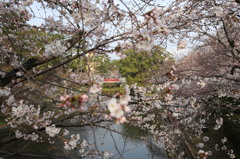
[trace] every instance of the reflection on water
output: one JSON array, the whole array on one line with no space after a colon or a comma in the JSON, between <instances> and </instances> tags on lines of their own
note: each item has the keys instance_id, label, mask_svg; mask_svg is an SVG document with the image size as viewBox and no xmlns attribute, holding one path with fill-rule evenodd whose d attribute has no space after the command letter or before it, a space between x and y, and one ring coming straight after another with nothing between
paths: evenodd
<instances>
[{"instance_id":1,"label":"reflection on water","mask_svg":"<svg viewBox=\"0 0 240 159\"><path fill-rule=\"evenodd\" d=\"M166 159L167 157L165 149L163 144L159 145L146 143L146 142L133 138L122 135L115 132L112 132L108 130L103 128L89 127L82 127L84 128L71 129L72 132L79 132L81 137L84 138L91 143L95 143L96 146L98 150L102 151L107 150L113 153L112 159L117 159L122 158L129 159L152 159L150 158L157 159ZM139 129L134 127L118 125L115 124L108 127L111 129L113 129L127 135L132 136L139 138L144 135L146 136L147 134Z\"/></svg>"},{"instance_id":2,"label":"reflection on water","mask_svg":"<svg viewBox=\"0 0 240 159\"><path fill-rule=\"evenodd\" d=\"M103 151L108 150L113 154L112 159L118 159L122 158L127 159L166 159L167 157L166 153L164 149L163 145L150 144L143 141L137 139L124 136L119 134L115 132L110 131L104 128L91 127L87 127L77 128L68 128L71 134L79 133L81 138L82 139L86 139L88 142L93 144L98 150ZM49 153L57 158L64 158L75 159L80 158L78 150L74 151L68 151L64 150L62 145L57 146L58 148L51 145L45 146L47 145L41 145L43 151L39 150L39 146L36 150L39 151L36 153L42 153L44 154ZM102 124L102 126L105 126L125 134L139 138L148 134L136 128L129 126L125 125L125 126L115 124L110 126L108 125ZM31 146L26 148L26 152L27 151L32 148L36 149ZM46 147L50 148L46 152ZM4 157L5 159L10 158L8 157ZM21 157L23 159L27 158ZM35 145L38 146L40 145Z\"/></svg>"}]
</instances>

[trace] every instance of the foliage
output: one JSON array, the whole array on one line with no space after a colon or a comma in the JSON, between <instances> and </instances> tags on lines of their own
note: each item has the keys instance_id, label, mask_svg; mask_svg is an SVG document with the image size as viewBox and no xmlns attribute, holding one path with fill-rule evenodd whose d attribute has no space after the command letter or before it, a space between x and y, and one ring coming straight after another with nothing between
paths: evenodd
<instances>
[{"instance_id":1,"label":"foliage","mask_svg":"<svg viewBox=\"0 0 240 159\"><path fill-rule=\"evenodd\" d=\"M97 74L98 73L102 75L106 73L112 69L111 61L110 60L109 56L105 55L100 55L96 56L93 60L93 62L97 63L97 65L93 68L97 70Z\"/></svg>"},{"instance_id":2,"label":"foliage","mask_svg":"<svg viewBox=\"0 0 240 159\"><path fill-rule=\"evenodd\" d=\"M111 86L110 88L105 86L104 86L102 91L102 95L111 96L113 96L117 94L118 93L124 93L124 88L122 87L117 86L116 88L116 86L114 87Z\"/></svg>"},{"instance_id":3,"label":"foliage","mask_svg":"<svg viewBox=\"0 0 240 159\"><path fill-rule=\"evenodd\" d=\"M164 61L171 57L171 54L161 47L155 46L152 50L148 52L146 51L141 51L137 52L133 49L127 50L123 53L126 55L126 58L122 58L119 62L119 70L122 76L127 78L127 83L132 84L136 83L140 85L144 85L148 84L155 83L155 75L158 74L161 69L161 65L163 65Z\"/></svg>"}]
</instances>

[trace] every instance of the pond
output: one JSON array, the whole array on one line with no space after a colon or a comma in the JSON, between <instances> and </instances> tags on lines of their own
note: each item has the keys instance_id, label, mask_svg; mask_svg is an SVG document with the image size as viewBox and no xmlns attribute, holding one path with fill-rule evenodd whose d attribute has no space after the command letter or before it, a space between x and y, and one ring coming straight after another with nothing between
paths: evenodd
<instances>
[{"instance_id":1,"label":"pond","mask_svg":"<svg viewBox=\"0 0 240 159\"><path fill-rule=\"evenodd\" d=\"M103 151L108 150L113 154L111 158L114 159L147 159L167 159L167 155L163 144L158 145L153 143L147 142L137 139L144 135L146 136L148 135L138 128L127 125L116 125L118 124L107 125L104 123L102 123L101 126L108 126L109 129L115 130L123 134L128 135L126 136L122 135L118 133L110 131L104 128L90 127L89 126L78 128L68 128L70 134L74 134L79 133L81 139L86 139L88 142L93 144L98 150ZM23 145L22 141L21 143L15 143L5 148L9 149L13 152L17 151L23 154L26 153L31 153L40 155L42 154L47 155L56 156L52 158L61 158L76 159L80 157L78 150L68 151L63 149L62 143L57 146L57 147L52 145L41 143L43 144L37 144L31 143L23 149L23 146L18 145ZM8 156L0 154L0 158L5 159L25 159L32 158L30 159L38 158L33 156L31 157ZM126 137L128 136L133 136L136 138ZM90 158L89 156L84 158Z\"/></svg>"}]
</instances>

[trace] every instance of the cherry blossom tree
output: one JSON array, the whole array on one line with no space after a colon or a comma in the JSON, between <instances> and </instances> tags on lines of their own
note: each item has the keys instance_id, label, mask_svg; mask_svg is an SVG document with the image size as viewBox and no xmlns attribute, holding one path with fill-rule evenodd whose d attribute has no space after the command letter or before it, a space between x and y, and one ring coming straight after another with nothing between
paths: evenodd
<instances>
[{"instance_id":1,"label":"cherry blossom tree","mask_svg":"<svg viewBox=\"0 0 240 159\"><path fill-rule=\"evenodd\" d=\"M211 153L203 149L203 142L197 145L197 153L191 149L190 142L194 136L201 136L208 120L216 121L213 129L220 129L223 124L223 115L227 116L239 109L239 105L232 105L228 107L232 113L219 114L213 117L208 113L203 99L210 99L214 89L224 85L224 89L218 89L218 97L228 96L239 101L239 90L232 88L239 83L240 52L239 43L240 35L238 31L240 27L239 19L239 1L229 0L173 0L167 6L165 1L135 0L51 0L5 0L0 2L0 53L1 58L0 81L0 94L1 114L7 123L0 128L11 128L10 136L0 140L0 147L20 139L38 142L47 141L53 145L56 139L61 139L66 150L78 149L80 154L84 157L89 155L88 148L92 145L77 134L69 134L67 127L100 126L96 123L106 122L127 123L146 129L156 142L164 142L170 155L174 156L207 158ZM124 86L123 90L112 97L101 97L102 83L103 79L89 72L73 71L82 66L81 62L88 53L104 54L115 53L124 59L124 50L131 49L149 52L156 44L166 48L170 43L175 43L179 49L192 46L215 57L216 61L199 61L206 63L206 67L220 67L219 59L224 59L223 65L228 65L214 70L214 74L188 74L185 79L178 75L183 71L174 67L170 68L167 74L169 78L156 87L155 95L147 96L147 89L136 85ZM104 158L111 157L109 152L94 151L91 155L100 156ZM233 150L229 149L227 154L231 158L235 158ZM70 63L78 61L79 65L69 67ZM71 119L75 119L75 123L65 123ZM209 141L207 136L203 138L204 142ZM40 20L40 24L34 23Z\"/></svg>"}]
</instances>

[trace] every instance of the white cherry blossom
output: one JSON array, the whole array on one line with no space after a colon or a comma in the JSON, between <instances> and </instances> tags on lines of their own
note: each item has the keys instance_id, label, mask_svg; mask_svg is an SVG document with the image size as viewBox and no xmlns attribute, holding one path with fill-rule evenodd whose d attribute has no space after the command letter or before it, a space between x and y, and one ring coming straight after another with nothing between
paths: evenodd
<instances>
[{"instance_id":1,"label":"white cherry blossom","mask_svg":"<svg viewBox=\"0 0 240 159\"><path fill-rule=\"evenodd\" d=\"M60 128L56 128L55 125L50 125L52 126L47 126L46 128L46 132L50 137L54 137L59 133L61 129Z\"/></svg>"}]
</instances>

